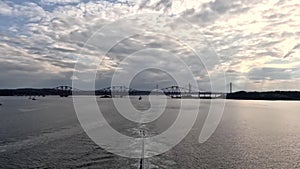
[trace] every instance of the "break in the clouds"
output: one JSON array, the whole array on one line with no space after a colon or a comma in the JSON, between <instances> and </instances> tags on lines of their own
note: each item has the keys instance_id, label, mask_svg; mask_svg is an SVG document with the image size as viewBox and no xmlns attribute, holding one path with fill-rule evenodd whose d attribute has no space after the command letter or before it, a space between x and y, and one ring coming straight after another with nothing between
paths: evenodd
<instances>
[{"instance_id":1,"label":"break in the clouds","mask_svg":"<svg viewBox=\"0 0 300 169\"><path fill-rule=\"evenodd\" d=\"M84 70L80 74L88 73L93 66L98 66L98 72L96 80L96 87L100 88L109 85L113 73L117 70L129 70L146 65L154 67L159 65L181 76L182 81L188 83L186 67L171 54L176 54L178 58L187 63L189 68L196 74L195 78L201 89L209 89L209 79L217 80L225 73L227 82L232 81L236 90L299 90L300 70L300 2L296 0L268 0L264 1L252 0L193 0L187 1L173 0L127 0L100 1L92 0L34 0L30 1L10 0L0 1L0 88L35 87L54 87L60 85L71 85L71 81L78 78L73 76L74 67L76 63ZM140 81L135 77L133 86L151 88L159 84L164 88L172 82L164 72L150 69L142 74ZM115 24L112 29L99 36L103 41L93 41L89 38L101 28L113 23L125 17L149 13L157 13L162 17L154 19L140 18L119 24ZM106 56L99 55L108 47L106 46L128 28L135 28L146 33L142 36L132 36L125 39L113 46ZM194 50L201 53L206 65L203 65L196 60ZM119 64L127 57L129 58L126 69ZM78 58L86 60L88 62L77 63ZM181 40L190 45L178 45ZM98 57L103 58L101 63L96 63ZM191 29L187 29L185 22L189 22ZM219 61L213 60L217 54ZM144 49L150 49L156 52L150 52ZM176 32L178 39L173 38ZM191 46L196 49L190 49L186 46Z\"/></svg>"}]
</instances>

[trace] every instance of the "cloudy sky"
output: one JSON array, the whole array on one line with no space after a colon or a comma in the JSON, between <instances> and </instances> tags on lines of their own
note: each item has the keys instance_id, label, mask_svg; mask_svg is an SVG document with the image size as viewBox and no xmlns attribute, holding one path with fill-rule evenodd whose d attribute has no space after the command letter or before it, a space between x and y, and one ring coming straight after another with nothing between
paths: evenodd
<instances>
[{"instance_id":1,"label":"cloudy sky","mask_svg":"<svg viewBox=\"0 0 300 169\"><path fill-rule=\"evenodd\" d=\"M128 72L141 71L133 77L132 86L139 88L154 88L158 83L162 88L173 84L171 76L176 75L183 86L191 80L186 78L192 73L194 79L203 91L211 86L210 80L214 81L221 88L233 81L235 90L300 90L300 0L148 0L119 0L109 0L105 1L93 0L0 0L0 88L39 87L53 87L61 85L71 85L73 80L87 82L83 75L87 75L97 66L96 88L101 88L109 85L114 72L123 72L120 78L129 79ZM225 76L227 83L219 82ZM76 64L80 70L73 68Z\"/></svg>"}]
</instances>

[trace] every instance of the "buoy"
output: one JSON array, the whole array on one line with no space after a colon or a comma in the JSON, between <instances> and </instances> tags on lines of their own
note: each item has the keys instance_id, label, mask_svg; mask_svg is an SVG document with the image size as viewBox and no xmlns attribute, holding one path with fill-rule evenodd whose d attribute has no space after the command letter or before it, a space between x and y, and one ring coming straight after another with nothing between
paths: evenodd
<instances>
[{"instance_id":1,"label":"buoy","mask_svg":"<svg viewBox=\"0 0 300 169\"><path fill-rule=\"evenodd\" d=\"M142 97L140 95L139 100L142 100Z\"/></svg>"},{"instance_id":2,"label":"buoy","mask_svg":"<svg viewBox=\"0 0 300 169\"><path fill-rule=\"evenodd\" d=\"M1 106L2 106L1 102L0 105Z\"/></svg>"}]
</instances>

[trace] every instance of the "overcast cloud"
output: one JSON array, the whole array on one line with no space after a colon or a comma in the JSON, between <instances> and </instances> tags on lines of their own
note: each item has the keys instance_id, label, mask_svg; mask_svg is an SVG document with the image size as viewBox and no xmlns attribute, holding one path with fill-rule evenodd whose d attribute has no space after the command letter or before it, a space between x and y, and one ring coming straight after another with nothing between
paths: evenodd
<instances>
[{"instance_id":1,"label":"overcast cloud","mask_svg":"<svg viewBox=\"0 0 300 169\"><path fill-rule=\"evenodd\" d=\"M165 66L165 68L182 76L182 81L188 82L184 66L178 60L167 54L144 51L140 53L134 53L145 49L162 50L176 54L197 74L195 78L201 89L209 90L209 78L218 79L225 73L227 82L232 81L236 90L300 90L300 0L267 0L263 1L255 0L192 0L188 1L176 0L127 0L112 1L80 0L34 0L30 1L10 0L0 1L0 88L37 87L55 87L61 85L71 85L72 79L77 79L73 75L74 67L78 58L83 58L89 62L79 64L86 72L90 71L90 67L99 65L96 83L97 88L108 87L113 71L122 69L119 64L124 58L132 56L131 60L128 64L126 70L150 64ZM141 80L135 79L132 85L138 88L153 88L158 84L162 87L167 87L172 81L165 72L151 70L142 73ZM140 18L114 26L112 30L96 35L106 40L100 42L93 38L85 45L87 41L97 30L122 18L136 14L153 13L157 13L162 16L154 21L144 18ZM142 36L133 36L122 41L113 47L103 59L102 63L95 63L99 55L114 38L118 38L118 33L131 27L142 28L148 31ZM178 45L177 40L171 38L172 32L176 32L180 34L179 38L195 48L191 49L184 45ZM196 60L194 50L199 52L205 61L205 66ZM186 29L181 18L186 20L198 29ZM215 61L212 56L218 56L219 60ZM166 36L160 34L154 31L162 31Z\"/></svg>"}]
</instances>

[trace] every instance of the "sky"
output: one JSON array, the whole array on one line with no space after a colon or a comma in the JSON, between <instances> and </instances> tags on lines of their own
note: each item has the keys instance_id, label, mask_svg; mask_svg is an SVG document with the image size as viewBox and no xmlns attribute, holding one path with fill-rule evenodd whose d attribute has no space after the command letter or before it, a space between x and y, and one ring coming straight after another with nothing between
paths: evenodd
<instances>
[{"instance_id":1,"label":"sky","mask_svg":"<svg viewBox=\"0 0 300 169\"><path fill-rule=\"evenodd\" d=\"M109 86L115 72L121 72L118 81L133 79L131 83L132 87L140 89L144 88L148 89L155 88L157 83L161 88L174 85L174 75L184 88L190 81L194 80L201 90L210 90L212 80L216 88L228 88L228 83L232 81L234 90L300 90L300 0L148 0L109 0L105 1L93 0L0 0L0 88L45 87L54 87L62 85L72 85L72 80L83 81L88 80L81 77L89 74L96 65L97 73L95 84L97 89ZM141 71L131 78L129 74L137 70ZM80 70L76 69L75 65L80 66ZM194 79L189 79L191 74ZM227 80L223 83L222 78Z\"/></svg>"}]
</instances>

